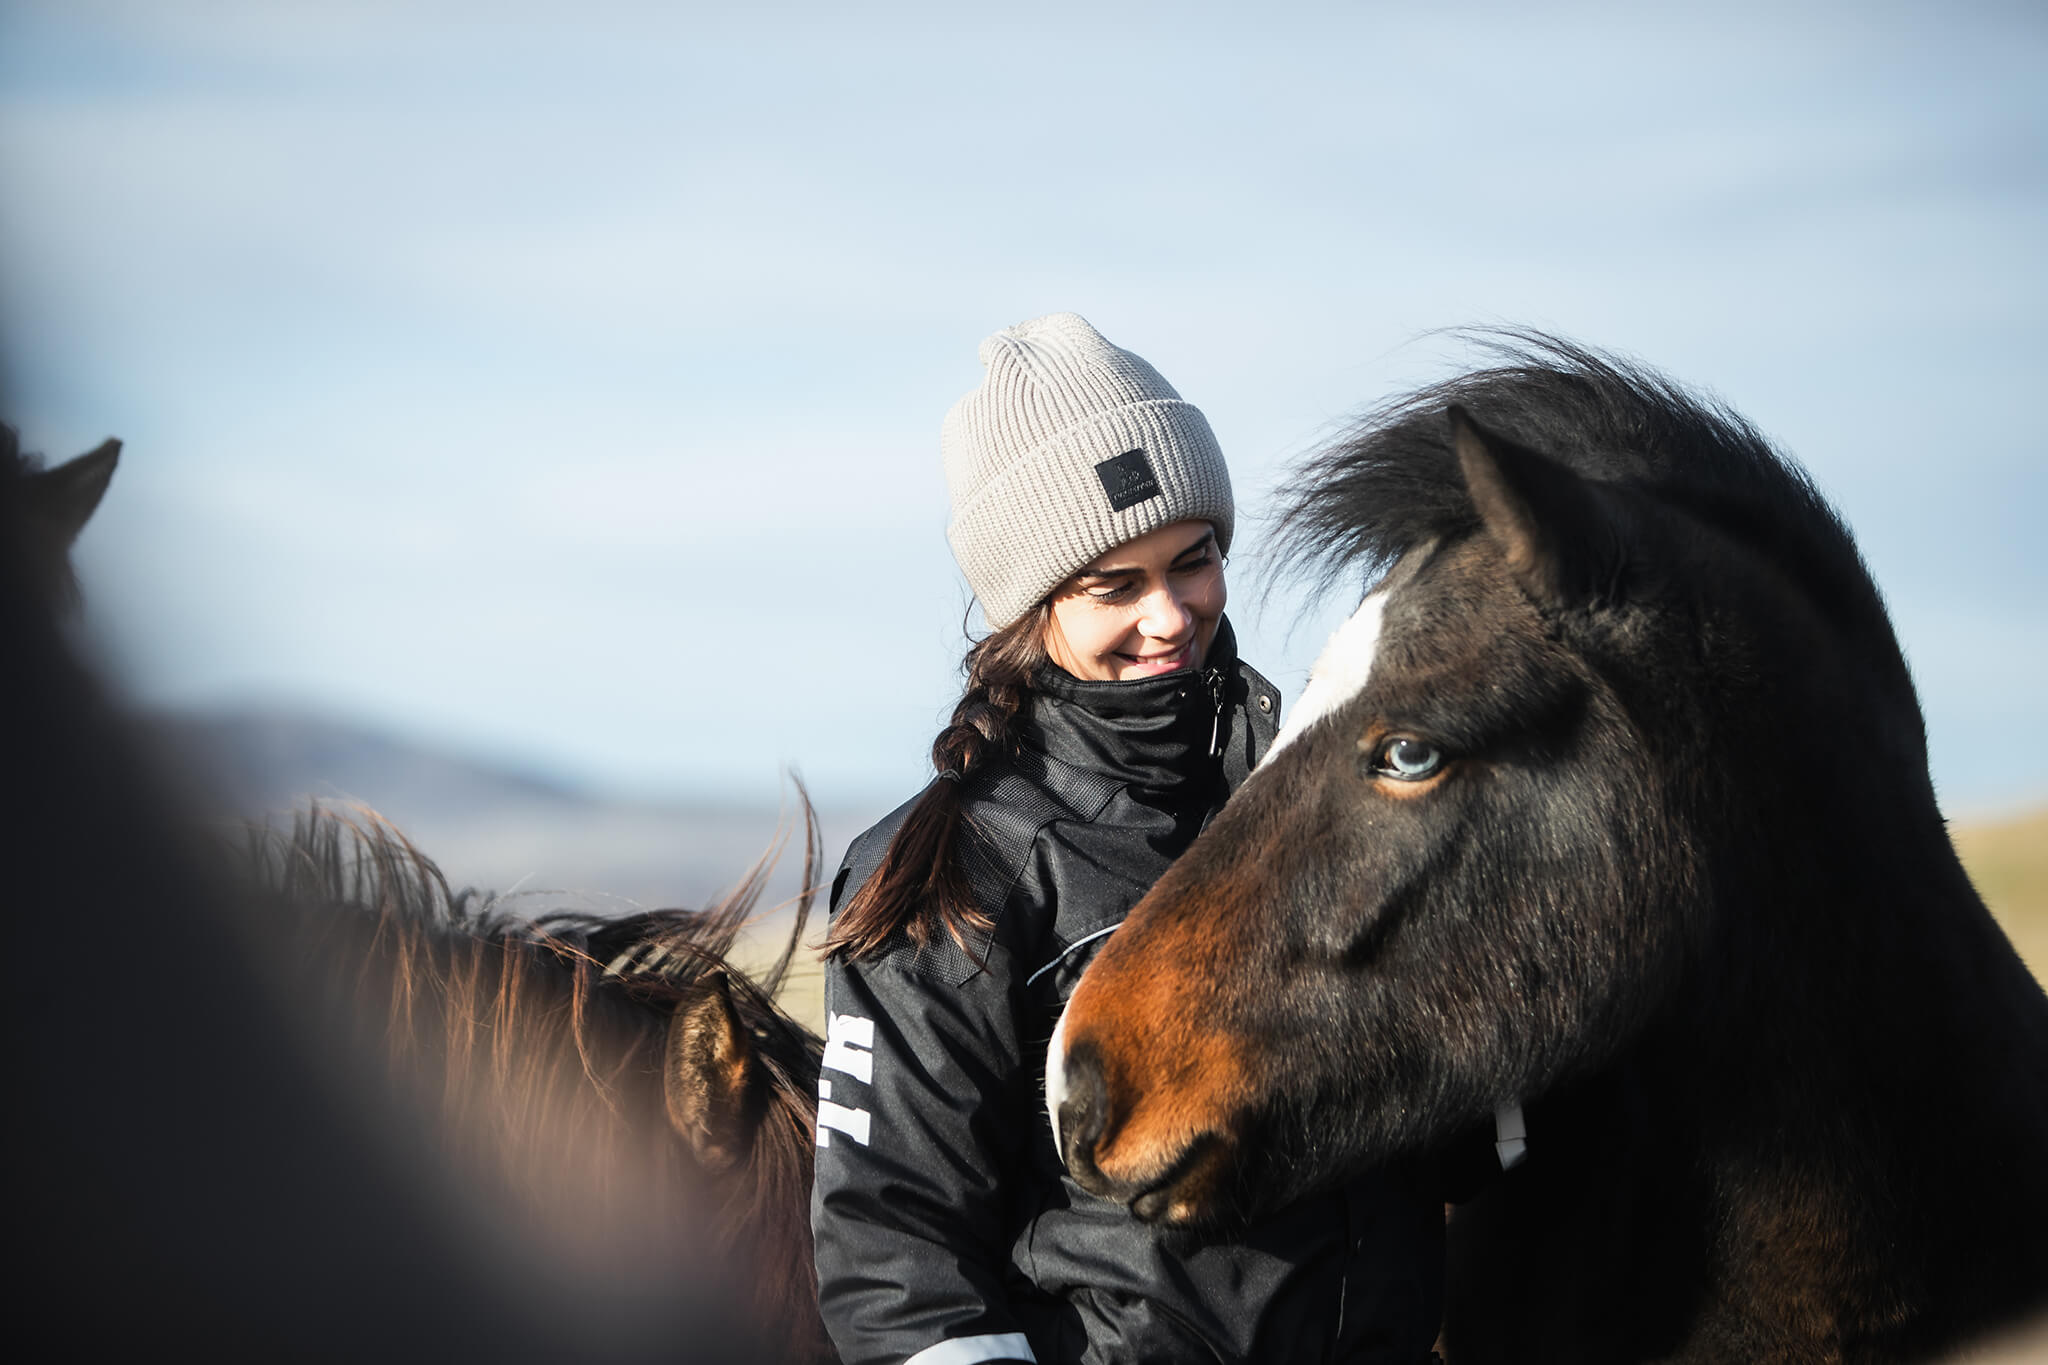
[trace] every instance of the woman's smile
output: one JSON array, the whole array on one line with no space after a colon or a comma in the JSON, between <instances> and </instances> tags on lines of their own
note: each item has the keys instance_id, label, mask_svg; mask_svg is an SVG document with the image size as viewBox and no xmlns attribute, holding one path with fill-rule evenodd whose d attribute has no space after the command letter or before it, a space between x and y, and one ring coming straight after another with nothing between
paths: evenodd
<instances>
[{"instance_id":1,"label":"woman's smile","mask_svg":"<svg viewBox=\"0 0 2048 1365\"><path fill-rule=\"evenodd\" d=\"M1193 638L1169 652L1144 655L1119 653L1118 657L1125 661L1126 676L1151 676L1176 671L1193 665L1192 652Z\"/></svg>"},{"instance_id":2,"label":"woman's smile","mask_svg":"<svg viewBox=\"0 0 2048 1365\"><path fill-rule=\"evenodd\" d=\"M1077 572L1052 597L1045 644L1054 662L1078 679L1103 681L1143 679L1201 666L1228 598L1214 528L1208 521L1174 522L1113 548Z\"/></svg>"}]
</instances>

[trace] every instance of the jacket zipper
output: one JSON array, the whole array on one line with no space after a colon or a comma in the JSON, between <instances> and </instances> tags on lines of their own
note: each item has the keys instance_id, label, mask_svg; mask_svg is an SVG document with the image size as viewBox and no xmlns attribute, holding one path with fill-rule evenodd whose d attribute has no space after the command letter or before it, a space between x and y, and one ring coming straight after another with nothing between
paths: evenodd
<instances>
[{"instance_id":1,"label":"jacket zipper","mask_svg":"<svg viewBox=\"0 0 2048 1365\"><path fill-rule=\"evenodd\" d=\"M1211 757L1219 757L1222 751L1220 729L1226 703L1226 687L1221 669L1212 668L1205 671L1204 680L1210 695L1214 709L1214 714L1209 752Z\"/></svg>"}]
</instances>

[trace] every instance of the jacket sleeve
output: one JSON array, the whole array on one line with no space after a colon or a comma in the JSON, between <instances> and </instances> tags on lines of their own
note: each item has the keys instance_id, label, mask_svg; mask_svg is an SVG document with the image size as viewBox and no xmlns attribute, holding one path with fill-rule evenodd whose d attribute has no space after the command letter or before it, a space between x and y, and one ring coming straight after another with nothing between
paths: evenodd
<instances>
[{"instance_id":1,"label":"jacket sleeve","mask_svg":"<svg viewBox=\"0 0 2048 1365\"><path fill-rule=\"evenodd\" d=\"M908 951L851 964L835 959L826 965L827 1040L821 1078L813 1211L821 1310L846 1365L909 1361L919 1365L972 1365L976 1362L1035 1358L1006 1302L1004 1282L1009 1260L1006 1174L1019 1171L1035 1114L1035 1074L1020 1053L1017 1004L1005 953L997 946L986 968L960 983L921 971Z\"/></svg>"}]
</instances>

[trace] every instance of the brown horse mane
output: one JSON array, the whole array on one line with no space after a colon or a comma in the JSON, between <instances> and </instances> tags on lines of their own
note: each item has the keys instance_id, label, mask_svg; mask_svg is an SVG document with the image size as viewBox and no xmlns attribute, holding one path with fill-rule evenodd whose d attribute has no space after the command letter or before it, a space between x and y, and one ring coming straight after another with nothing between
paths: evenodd
<instances>
[{"instance_id":1,"label":"brown horse mane","mask_svg":"<svg viewBox=\"0 0 2048 1365\"><path fill-rule=\"evenodd\" d=\"M314 806L295 814L289 831L252 828L247 849L262 884L298 918L299 972L336 998L337 1012L380 1034L393 1075L441 1114L450 1157L586 1258L595 1273L643 1273L665 1263L695 1277L733 1275L754 1320L786 1335L789 1359L831 1358L818 1324L808 1216L820 1040L776 1004L808 920L820 850L815 816L805 798L803 888L779 956L755 977L730 962L741 934L755 918L788 829L724 897L700 910L660 909L615 916L559 909L528 918L511 897L451 886L434 861L375 811ZM714 998L723 998L761 1078L742 1096L677 1095L694 1082L672 1064L671 1019L681 1028ZM680 1132L671 1116L694 1099L740 1133L733 1151L708 1152Z\"/></svg>"}]
</instances>

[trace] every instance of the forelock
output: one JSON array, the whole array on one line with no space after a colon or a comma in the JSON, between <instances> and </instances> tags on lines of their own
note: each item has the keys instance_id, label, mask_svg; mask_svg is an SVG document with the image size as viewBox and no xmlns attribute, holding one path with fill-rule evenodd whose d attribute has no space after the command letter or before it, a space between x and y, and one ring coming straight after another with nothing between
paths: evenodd
<instances>
[{"instance_id":1,"label":"forelock","mask_svg":"<svg viewBox=\"0 0 2048 1365\"><path fill-rule=\"evenodd\" d=\"M1535 330L1504 329L1458 333L1497 364L1397 397L1364 415L1351 429L1307 463L1282 514L1280 540L1283 568L1327 587L1353 570L1374 583L1407 551L1427 539L1454 539L1477 529L1478 519L1451 442L1447 409L1460 405L1489 430L1543 454L1588 479L1628 486L1663 500L1787 561L1783 567L1832 597L1874 596L1852 541L1805 473L1733 411L1636 361L1595 351Z\"/></svg>"}]
</instances>

